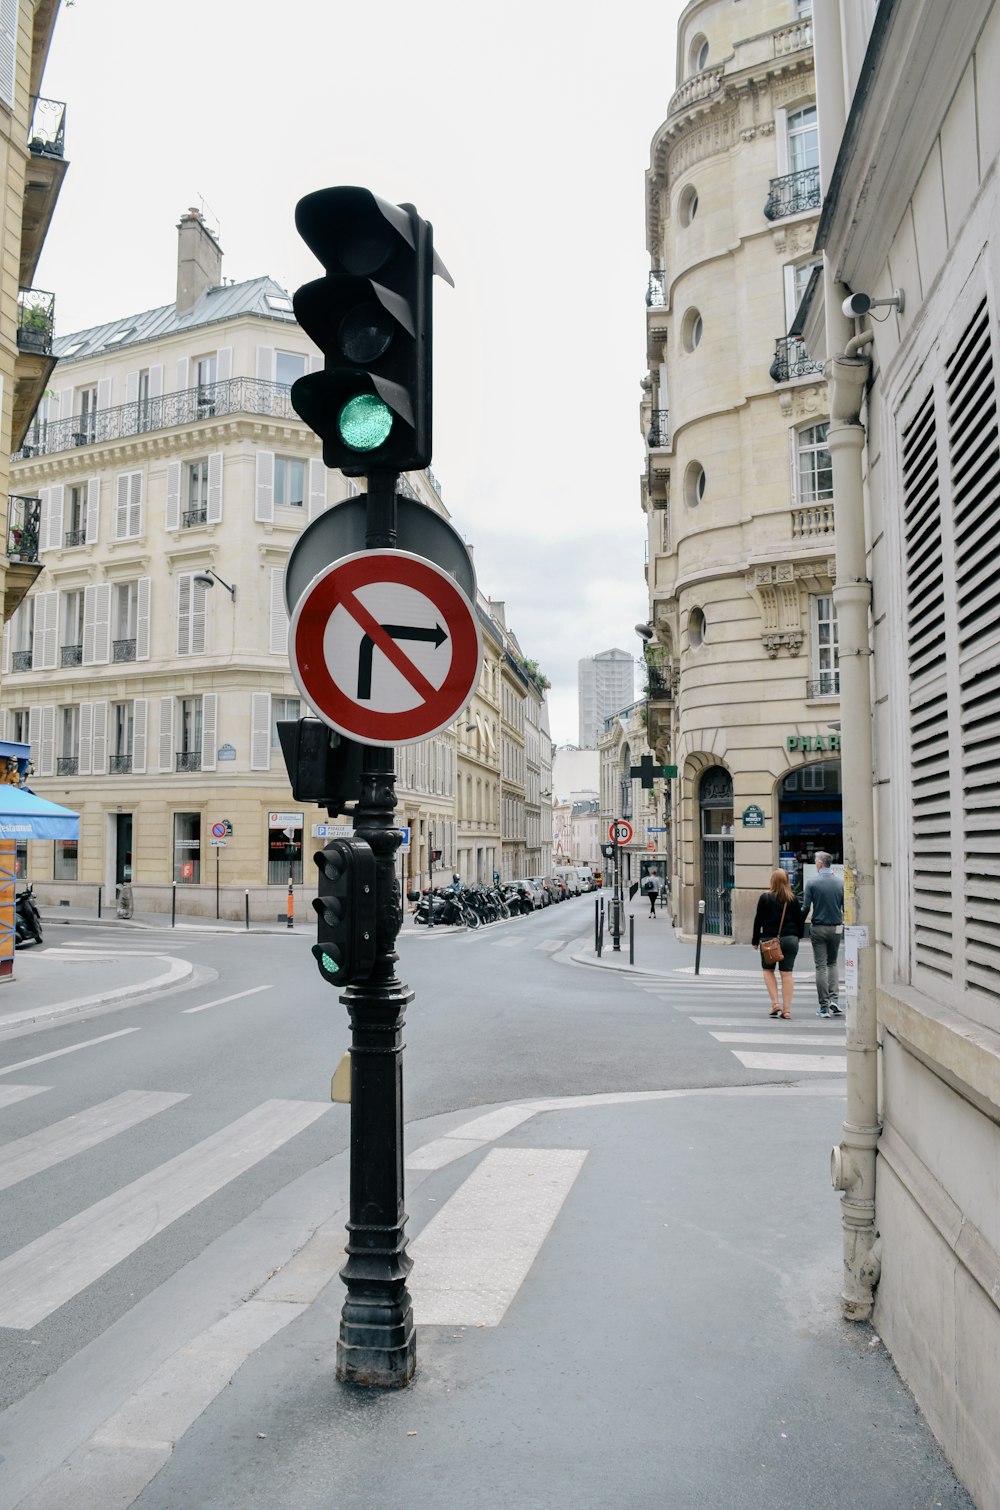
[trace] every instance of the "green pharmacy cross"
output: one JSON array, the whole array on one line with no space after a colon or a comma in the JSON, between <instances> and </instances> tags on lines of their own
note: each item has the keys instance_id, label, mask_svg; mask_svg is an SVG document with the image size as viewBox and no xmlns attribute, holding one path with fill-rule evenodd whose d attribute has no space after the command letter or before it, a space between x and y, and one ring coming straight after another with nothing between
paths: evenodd
<instances>
[{"instance_id":1,"label":"green pharmacy cross","mask_svg":"<svg viewBox=\"0 0 1000 1510\"><path fill-rule=\"evenodd\" d=\"M648 754L644 754L641 758L639 765L630 767L630 778L640 778L643 789L651 789L655 778L665 778L676 777L678 773L676 765L654 765L652 757Z\"/></svg>"}]
</instances>

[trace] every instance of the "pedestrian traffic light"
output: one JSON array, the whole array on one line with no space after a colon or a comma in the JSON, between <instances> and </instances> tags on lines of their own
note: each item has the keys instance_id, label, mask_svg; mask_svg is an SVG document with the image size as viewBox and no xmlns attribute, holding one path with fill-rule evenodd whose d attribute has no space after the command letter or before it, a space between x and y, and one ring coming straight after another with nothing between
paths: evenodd
<instances>
[{"instance_id":1,"label":"pedestrian traffic light","mask_svg":"<svg viewBox=\"0 0 1000 1510\"><path fill-rule=\"evenodd\" d=\"M377 470L398 472L426 468L431 461L432 276L436 272L453 282L434 252L432 228L411 205L388 204L363 187L343 186L316 191L297 202L295 225L328 274L297 289L292 301L297 319L325 355L325 370L304 375L292 385L291 402L297 413L322 438L324 462L354 476Z\"/></svg>"},{"instance_id":2,"label":"pedestrian traffic light","mask_svg":"<svg viewBox=\"0 0 1000 1510\"><path fill-rule=\"evenodd\" d=\"M318 942L312 949L322 976L328 983L339 986L370 977L375 957L375 871L376 863L373 851L365 841L353 836L331 840L314 858L319 872L319 893L312 903L318 917Z\"/></svg>"},{"instance_id":3,"label":"pedestrian traffic light","mask_svg":"<svg viewBox=\"0 0 1000 1510\"><path fill-rule=\"evenodd\" d=\"M442 849L433 849L431 853L432 855L432 859L436 862L441 860L442 854Z\"/></svg>"},{"instance_id":4,"label":"pedestrian traffic light","mask_svg":"<svg viewBox=\"0 0 1000 1510\"><path fill-rule=\"evenodd\" d=\"M362 746L347 739L317 718L302 718L298 720L278 720L276 726L294 800L318 803L332 812L347 811L345 804L360 801L361 791Z\"/></svg>"}]
</instances>

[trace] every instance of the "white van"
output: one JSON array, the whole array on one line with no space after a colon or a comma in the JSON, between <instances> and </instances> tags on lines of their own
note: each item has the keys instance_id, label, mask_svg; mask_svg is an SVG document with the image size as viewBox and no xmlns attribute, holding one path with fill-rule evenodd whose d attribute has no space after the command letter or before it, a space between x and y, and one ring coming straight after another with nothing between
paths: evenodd
<instances>
[{"instance_id":1,"label":"white van","mask_svg":"<svg viewBox=\"0 0 1000 1510\"><path fill-rule=\"evenodd\" d=\"M579 895L590 890L592 885L592 874L589 866L571 866L565 865L554 867L553 874L564 881L572 895Z\"/></svg>"}]
</instances>

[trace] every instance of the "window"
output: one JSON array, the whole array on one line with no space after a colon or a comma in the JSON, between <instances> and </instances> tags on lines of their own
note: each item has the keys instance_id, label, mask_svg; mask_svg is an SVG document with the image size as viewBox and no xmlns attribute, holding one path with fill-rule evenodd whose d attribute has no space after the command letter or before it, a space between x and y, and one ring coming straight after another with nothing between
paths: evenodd
<instances>
[{"instance_id":1,"label":"window","mask_svg":"<svg viewBox=\"0 0 1000 1510\"><path fill-rule=\"evenodd\" d=\"M182 527L187 528L207 522L208 509L209 466L208 459L204 458L188 464L187 493L187 507L182 516Z\"/></svg>"},{"instance_id":2,"label":"window","mask_svg":"<svg viewBox=\"0 0 1000 1510\"><path fill-rule=\"evenodd\" d=\"M30 744L29 729L29 709L13 709L9 711L9 717L10 737L12 742Z\"/></svg>"},{"instance_id":3,"label":"window","mask_svg":"<svg viewBox=\"0 0 1000 1510\"><path fill-rule=\"evenodd\" d=\"M78 774L79 726L79 711L77 705L69 705L60 708L60 734L59 753L56 760L56 775L74 775Z\"/></svg>"},{"instance_id":4,"label":"window","mask_svg":"<svg viewBox=\"0 0 1000 1510\"><path fill-rule=\"evenodd\" d=\"M796 438L798 481L798 500L802 505L832 499L832 462L827 446L828 421L797 432Z\"/></svg>"},{"instance_id":5,"label":"window","mask_svg":"<svg viewBox=\"0 0 1000 1510\"><path fill-rule=\"evenodd\" d=\"M67 841L54 841L54 851L53 876L54 880L77 881L78 855L78 840L69 840Z\"/></svg>"},{"instance_id":6,"label":"window","mask_svg":"<svg viewBox=\"0 0 1000 1510\"><path fill-rule=\"evenodd\" d=\"M691 41L688 51L689 70L692 74L700 72L707 66L709 55L709 43L703 34L699 33Z\"/></svg>"},{"instance_id":7,"label":"window","mask_svg":"<svg viewBox=\"0 0 1000 1510\"><path fill-rule=\"evenodd\" d=\"M810 690L820 696L839 694L839 641L836 611L832 596L826 595L816 595L811 598L812 636L812 665L816 686Z\"/></svg>"},{"instance_id":8,"label":"window","mask_svg":"<svg viewBox=\"0 0 1000 1510\"><path fill-rule=\"evenodd\" d=\"M696 216L698 207L698 193L693 185L689 185L682 191L679 202L679 216L681 224L686 227L690 225Z\"/></svg>"},{"instance_id":9,"label":"window","mask_svg":"<svg viewBox=\"0 0 1000 1510\"><path fill-rule=\"evenodd\" d=\"M704 612L700 607L693 608L688 617L688 635L690 645L695 648L700 647L704 641L706 632L706 620Z\"/></svg>"},{"instance_id":10,"label":"window","mask_svg":"<svg viewBox=\"0 0 1000 1510\"><path fill-rule=\"evenodd\" d=\"M15 672L32 670L34 599L29 597L18 608L12 618L9 632L11 636L11 670Z\"/></svg>"},{"instance_id":11,"label":"window","mask_svg":"<svg viewBox=\"0 0 1000 1510\"><path fill-rule=\"evenodd\" d=\"M271 697L271 749L280 749L280 743L277 730L278 721L297 721L301 716L299 698Z\"/></svg>"},{"instance_id":12,"label":"window","mask_svg":"<svg viewBox=\"0 0 1000 1510\"><path fill-rule=\"evenodd\" d=\"M682 343L686 351L693 352L701 342L703 331L703 324L700 312L696 308L691 308L684 314L681 330Z\"/></svg>"},{"instance_id":13,"label":"window","mask_svg":"<svg viewBox=\"0 0 1000 1510\"><path fill-rule=\"evenodd\" d=\"M181 698L178 736L179 746L176 753L176 770L181 771L199 771L201 767L202 727L202 698Z\"/></svg>"},{"instance_id":14,"label":"window","mask_svg":"<svg viewBox=\"0 0 1000 1510\"><path fill-rule=\"evenodd\" d=\"M796 19L801 20L811 19L813 14L813 0L795 0Z\"/></svg>"},{"instance_id":15,"label":"window","mask_svg":"<svg viewBox=\"0 0 1000 1510\"><path fill-rule=\"evenodd\" d=\"M789 163L789 172L795 173L817 168L819 163L818 152L818 134L816 105L811 105L788 115L787 132Z\"/></svg>"},{"instance_id":16,"label":"window","mask_svg":"<svg viewBox=\"0 0 1000 1510\"><path fill-rule=\"evenodd\" d=\"M81 485L71 485L68 489L68 497L64 543L66 547L75 547L86 543L87 488Z\"/></svg>"},{"instance_id":17,"label":"window","mask_svg":"<svg viewBox=\"0 0 1000 1510\"><path fill-rule=\"evenodd\" d=\"M307 373L307 358L303 354L285 352L278 350L275 357L275 375L277 383L290 386L293 382Z\"/></svg>"},{"instance_id":18,"label":"window","mask_svg":"<svg viewBox=\"0 0 1000 1510\"><path fill-rule=\"evenodd\" d=\"M96 385L91 385L76 390L74 407L77 418L77 426L73 436L74 444L79 445L93 443L96 433L97 391Z\"/></svg>"},{"instance_id":19,"label":"window","mask_svg":"<svg viewBox=\"0 0 1000 1510\"><path fill-rule=\"evenodd\" d=\"M305 460L276 456L274 462L274 505L302 507L304 502L305 474Z\"/></svg>"},{"instance_id":20,"label":"window","mask_svg":"<svg viewBox=\"0 0 1000 1510\"><path fill-rule=\"evenodd\" d=\"M194 385L197 390L197 415L199 419L212 417L215 412L215 387L217 379L217 359L215 353L193 359L192 366L194 377Z\"/></svg>"},{"instance_id":21,"label":"window","mask_svg":"<svg viewBox=\"0 0 1000 1510\"><path fill-rule=\"evenodd\" d=\"M200 879L200 836L201 814L196 812L175 812L174 817L174 881L185 884L197 884Z\"/></svg>"},{"instance_id":22,"label":"window","mask_svg":"<svg viewBox=\"0 0 1000 1510\"><path fill-rule=\"evenodd\" d=\"M297 884L301 884L303 878L302 869L302 846L303 832L301 828L295 828L291 838L285 833L284 828L270 828L268 832L268 885L284 885L290 880Z\"/></svg>"},{"instance_id":23,"label":"window","mask_svg":"<svg viewBox=\"0 0 1000 1510\"><path fill-rule=\"evenodd\" d=\"M696 507L703 499L706 488L706 473L699 461L692 461L686 470L684 481L684 492L685 500L689 507Z\"/></svg>"},{"instance_id":24,"label":"window","mask_svg":"<svg viewBox=\"0 0 1000 1510\"><path fill-rule=\"evenodd\" d=\"M61 667L82 665L83 644L84 595L82 591L71 591L63 594L63 619L60 658Z\"/></svg>"},{"instance_id":25,"label":"window","mask_svg":"<svg viewBox=\"0 0 1000 1510\"><path fill-rule=\"evenodd\" d=\"M111 711L112 717L111 729L112 747L109 757L109 773L114 774L130 773L132 769L133 748L134 715L132 702L120 702L112 705Z\"/></svg>"}]
</instances>

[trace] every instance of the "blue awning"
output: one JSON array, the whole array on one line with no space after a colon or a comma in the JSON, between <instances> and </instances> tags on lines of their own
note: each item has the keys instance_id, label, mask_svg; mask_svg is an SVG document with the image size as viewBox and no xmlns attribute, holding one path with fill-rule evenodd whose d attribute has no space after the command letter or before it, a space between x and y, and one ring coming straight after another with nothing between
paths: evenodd
<instances>
[{"instance_id":1,"label":"blue awning","mask_svg":"<svg viewBox=\"0 0 1000 1510\"><path fill-rule=\"evenodd\" d=\"M79 838L79 814L38 796L26 787L0 785L0 838L13 839L19 842L29 840L70 840Z\"/></svg>"}]
</instances>

